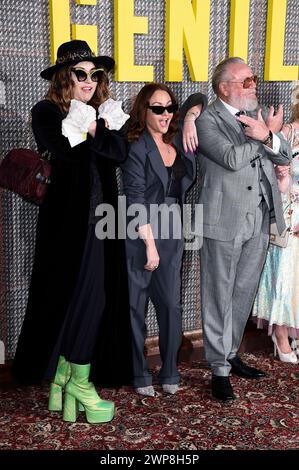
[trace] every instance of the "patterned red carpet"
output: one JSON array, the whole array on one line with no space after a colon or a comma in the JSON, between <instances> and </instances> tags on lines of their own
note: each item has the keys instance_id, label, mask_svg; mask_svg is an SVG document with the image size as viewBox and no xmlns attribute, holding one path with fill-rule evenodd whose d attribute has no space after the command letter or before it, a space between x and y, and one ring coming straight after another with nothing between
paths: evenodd
<instances>
[{"instance_id":1,"label":"patterned red carpet","mask_svg":"<svg viewBox=\"0 0 299 470\"><path fill-rule=\"evenodd\" d=\"M197 364L179 366L182 377L180 391L173 396L163 394L161 388L156 385L157 397L141 399L130 387L124 387L118 390L107 389L101 390L101 397L115 401L117 406L117 415L111 423L96 425L88 425L82 412L76 424L63 423L59 413L51 413L47 411L47 399L48 387L20 387L0 392L0 450L66 450L156 450L160 449L175 450L267 450L271 449L282 450L299 449L299 439L298 399L299 391L299 365L290 365L281 363L273 359L273 355L256 354L243 354L243 358L250 365L259 367L268 372L269 376L259 381L253 381L232 377L232 383L238 400L223 404L210 397L210 373L208 369Z\"/></svg>"}]
</instances>

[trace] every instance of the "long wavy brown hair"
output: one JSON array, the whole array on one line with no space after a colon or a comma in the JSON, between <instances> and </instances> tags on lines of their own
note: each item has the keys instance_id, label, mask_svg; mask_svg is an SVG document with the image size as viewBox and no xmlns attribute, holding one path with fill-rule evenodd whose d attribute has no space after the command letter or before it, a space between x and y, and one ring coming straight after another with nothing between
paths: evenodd
<instances>
[{"instance_id":1,"label":"long wavy brown hair","mask_svg":"<svg viewBox=\"0 0 299 470\"><path fill-rule=\"evenodd\" d=\"M140 136L146 127L146 116L151 96L158 90L166 91L169 95L173 104L178 103L172 91L166 85L158 83L149 83L144 86L139 92L135 100L130 116L128 131L127 136L129 142L133 142L138 140ZM166 143L171 143L175 134L176 134L178 126L179 113L177 111L173 116L168 129L167 133L163 135L163 141Z\"/></svg>"},{"instance_id":2,"label":"long wavy brown hair","mask_svg":"<svg viewBox=\"0 0 299 470\"><path fill-rule=\"evenodd\" d=\"M59 106L59 107L63 113L67 114L69 110L70 106L71 99L73 98L73 90L74 82L71 75L71 70L73 66L69 66L59 69L53 76L51 81L50 88L44 98L48 100ZM103 72L103 76L102 80L98 83L94 94L92 98L88 103L88 104L96 108L106 100L110 96L110 92L108 87L109 83L108 77L106 72Z\"/></svg>"}]
</instances>

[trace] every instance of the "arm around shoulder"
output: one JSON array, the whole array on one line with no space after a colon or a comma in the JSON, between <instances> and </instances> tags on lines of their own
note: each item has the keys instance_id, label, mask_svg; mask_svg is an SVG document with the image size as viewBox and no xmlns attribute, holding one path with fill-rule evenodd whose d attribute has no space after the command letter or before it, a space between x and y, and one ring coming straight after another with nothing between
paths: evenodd
<instances>
[{"instance_id":1,"label":"arm around shoulder","mask_svg":"<svg viewBox=\"0 0 299 470\"><path fill-rule=\"evenodd\" d=\"M187 112L193 107L199 105L201 105L201 114L206 109L208 101L206 95L203 94L199 92L189 96L185 102L183 104L180 109L180 120L182 120L183 121L185 117Z\"/></svg>"},{"instance_id":2,"label":"arm around shoulder","mask_svg":"<svg viewBox=\"0 0 299 470\"><path fill-rule=\"evenodd\" d=\"M180 112L180 126L182 134L182 142L184 150L187 154L188 150L191 152L196 152L198 145L198 134L196 126L196 123L206 108L207 106L207 100L206 96L200 93L197 93L190 96L183 105Z\"/></svg>"}]
</instances>

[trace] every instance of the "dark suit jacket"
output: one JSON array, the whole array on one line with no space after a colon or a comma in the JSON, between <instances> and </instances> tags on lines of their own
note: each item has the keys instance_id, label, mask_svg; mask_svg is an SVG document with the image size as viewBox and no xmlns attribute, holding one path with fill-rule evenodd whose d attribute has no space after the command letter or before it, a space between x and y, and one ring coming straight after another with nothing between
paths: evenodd
<instances>
[{"instance_id":1,"label":"dark suit jacket","mask_svg":"<svg viewBox=\"0 0 299 470\"><path fill-rule=\"evenodd\" d=\"M158 149L154 141L149 132L145 130L138 140L130 145L128 157L126 161L122 166L124 185L124 190L127 200L127 208L132 204L140 204L144 206L146 210L146 214L140 225L150 223L150 204L162 204L165 202L168 180L168 173ZM181 182L182 193L181 202L184 202L186 192L192 184L195 178L196 168L194 155L188 152L185 156L186 173ZM141 239L131 240L127 238L126 245L127 257L136 256L140 256L144 257L145 251L144 243ZM177 150L183 153L179 134L175 142Z\"/></svg>"}]
</instances>

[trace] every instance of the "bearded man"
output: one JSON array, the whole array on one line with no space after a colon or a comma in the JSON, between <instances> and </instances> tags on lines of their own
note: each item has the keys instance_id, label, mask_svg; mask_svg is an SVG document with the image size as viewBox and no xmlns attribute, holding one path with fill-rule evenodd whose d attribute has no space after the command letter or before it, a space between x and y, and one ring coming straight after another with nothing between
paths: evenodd
<instances>
[{"instance_id":1,"label":"bearded man","mask_svg":"<svg viewBox=\"0 0 299 470\"><path fill-rule=\"evenodd\" d=\"M285 228L280 195L278 188L273 164L288 165L291 159L290 147L279 132L282 126L282 106L275 116L272 105L264 119L256 97L256 77L242 58L234 57L225 60L218 64L213 74L212 83L217 98L198 119L199 111L196 106L196 94L189 98L185 104L186 113L183 138L185 147L195 150L198 136L199 162L202 184L199 202L203 204L203 245L201 251L201 307L205 353L212 370L212 395L216 398L225 401L236 398L229 379L230 372L247 379L257 379L266 375L261 370L247 366L238 355L238 351L255 296L269 241L269 219L275 219L280 234Z\"/></svg>"}]
</instances>

